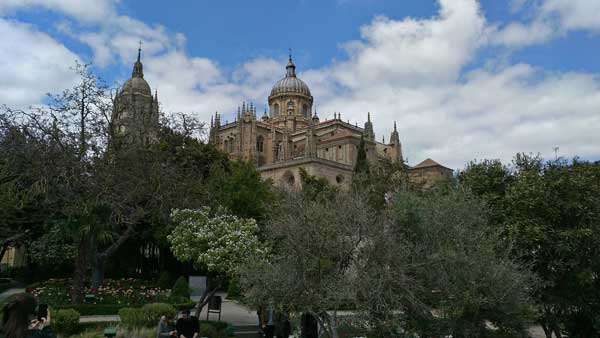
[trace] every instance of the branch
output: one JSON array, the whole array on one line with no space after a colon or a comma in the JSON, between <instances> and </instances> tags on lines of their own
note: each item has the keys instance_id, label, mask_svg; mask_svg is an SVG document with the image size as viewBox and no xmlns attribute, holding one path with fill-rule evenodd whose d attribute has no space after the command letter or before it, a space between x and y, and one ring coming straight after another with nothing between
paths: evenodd
<instances>
[{"instance_id":1,"label":"branch","mask_svg":"<svg viewBox=\"0 0 600 338\"><path fill-rule=\"evenodd\" d=\"M108 248L98 255L98 260L102 260L110 256L116 252L120 247L122 245L134 234L135 234L135 228L133 224L129 224L126 230L119 238L119 239L109 246Z\"/></svg>"}]
</instances>

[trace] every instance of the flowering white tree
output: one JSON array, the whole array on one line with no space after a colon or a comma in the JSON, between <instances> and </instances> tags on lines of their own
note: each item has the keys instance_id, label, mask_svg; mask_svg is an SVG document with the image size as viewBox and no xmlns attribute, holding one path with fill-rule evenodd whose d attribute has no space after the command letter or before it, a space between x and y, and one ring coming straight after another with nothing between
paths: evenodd
<instances>
[{"instance_id":1,"label":"flowering white tree","mask_svg":"<svg viewBox=\"0 0 600 338\"><path fill-rule=\"evenodd\" d=\"M176 225L171 234L166 237L171 245L171 250L176 258L183 262L191 262L197 266L206 267L208 271L221 275L232 277L238 274L238 268L244 260L250 257L263 256L268 255L268 250L259 240L257 235L259 230L255 220L239 218L233 215L226 214L222 209L212 213L211 208L206 207L196 210L186 209L182 210L176 209L171 212L171 219ZM217 282L213 287L209 288L198 303L196 309L196 315L199 315L203 307L220 286Z\"/></svg>"}]
</instances>

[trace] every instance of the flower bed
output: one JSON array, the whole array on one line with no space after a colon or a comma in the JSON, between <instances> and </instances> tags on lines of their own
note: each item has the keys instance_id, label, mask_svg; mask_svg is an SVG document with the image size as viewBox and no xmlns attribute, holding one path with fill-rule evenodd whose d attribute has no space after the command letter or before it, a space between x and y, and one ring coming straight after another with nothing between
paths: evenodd
<instances>
[{"instance_id":1,"label":"flower bed","mask_svg":"<svg viewBox=\"0 0 600 338\"><path fill-rule=\"evenodd\" d=\"M167 302L170 291L169 289L162 289L154 286L150 282L132 278L118 280L106 279L101 287L97 289L85 288L85 294L95 295L85 301L89 304L104 305L130 306L133 305L141 305L149 303ZM42 283L38 283L30 286L26 291L37 297L41 303L50 304L54 306L66 305L71 303L71 299L72 283L70 279L50 279Z\"/></svg>"}]
</instances>

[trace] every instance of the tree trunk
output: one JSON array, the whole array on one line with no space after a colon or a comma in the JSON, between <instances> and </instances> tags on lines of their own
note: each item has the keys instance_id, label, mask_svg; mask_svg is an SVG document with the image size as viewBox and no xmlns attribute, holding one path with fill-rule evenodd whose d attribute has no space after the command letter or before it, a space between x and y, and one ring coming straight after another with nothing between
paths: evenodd
<instances>
[{"instance_id":1,"label":"tree trunk","mask_svg":"<svg viewBox=\"0 0 600 338\"><path fill-rule=\"evenodd\" d=\"M329 324L331 336L333 338L338 338L337 325L337 310L334 310L333 312L333 316L330 316L329 319Z\"/></svg>"},{"instance_id":2,"label":"tree trunk","mask_svg":"<svg viewBox=\"0 0 600 338\"><path fill-rule=\"evenodd\" d=\"M75 258L75 268L73 277L72 292L72 302L75 304L79 304L83 302L84 298L85 283L85 279L87 267L87 243L85 239L79 240L78 247L77 255Z\"/></svg>"},{"instance_id":3,"label":"tree trunk","mask_svg":"<svg viewBox=\"0 0 600 338\"><path fill-rule=\"evenodd\" d=\"M210 300L214 295L220 287L220 283L218 286L212 289L207 288L198 302L195 308L195 316L200 319L200 315L204 307Z\"/></svg>"},{"instance_id":4,"label":"tree trunk","mask_svg":"<svg viewBox=\"0 0 600 338\"><path fill-rule=\"evenodd\" d=\"M99 256L100 257L96 257L92 272L92 278L91 287L94 289L98 289L102 284L104 279L105 263L105 259Z\"/></svg>"}]
</instances>

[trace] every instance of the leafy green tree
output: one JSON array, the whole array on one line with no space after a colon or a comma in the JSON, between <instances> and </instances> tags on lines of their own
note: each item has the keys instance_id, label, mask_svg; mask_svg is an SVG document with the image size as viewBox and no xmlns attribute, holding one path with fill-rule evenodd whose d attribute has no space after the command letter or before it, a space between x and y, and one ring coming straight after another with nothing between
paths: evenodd
<instances>
[{"instance_id":1,"label":"leafy green tree","mask_svg":"<svg viewBox=\"0 0 600 338\"><path fill-rule=\"evenodd\" d=\"M171 215L173 223L177 225L168 237L173 254L182 262L192 262L195 266L205 268L210 272L216 274L217 280L212 282L212 287L208 289L198 303L196 310L197 317L210 298L220 287L225 277L234 277L239 273L238 269L242 262L247 258L267 255L268 251L258 238L258 226L255 220L239 218L225 213L221 210L212 213L209 207L195 210L174 210Z\"/></svg>"},{"instance_id":2,"label":"leafy green tree","mask_svg":"<svg viewBox=\"0 0 600 338\"><path fill-rule=\"evenodd\" d=\"M253 163L241 161L233 161L230 166L230 171L222 174L218 179L221 188L216 191L218 204L225 207L235 215L244 218L252 218L259 221L263 220L270 204L273 200L273 195L270 182L263 180Z\"/></svg>"},{"instance_id":3,"label":"leafy green tree","mask_svg":"<svg viewBox=\"0 0 600 338\"><path fill-rule=\"evenodd\" d=\"M491 221L501 226L505 219L505 211L504 202L506 197L506 193L514 179L513 174L509 168L502 164L500 160L484 160L478 162L474 161L470 162L465 169L459 173L458 179L461 184L469 189L474 194L482 198L489 204L491 215Z\"/></svg>"},{"instance_id":4,"label":"leafy green tree","mask_svg":"<svg viewBox=\"0 0 600 338\"><path fill-rule=\"evenodd\" d=\"M571 337L600 337L600 282L595 276L600 275L600 265L597 258L600 254L600 163L590 163L575 159L570 163L561 159L544 164L536 158L522 156L516 160L519 170L514 183L509 188L506 199L507 211L507 228L512 239L516 244L516 254L532 265L534 271L542 281L541 287L536 291L536 299L539 306L539 320L548 337L553 333L560 338L563 330Z\"/></svg>"},{"instance_id":5,"label":"leafy green tree","mask_svg":"<svg viewBox=\"0 0 600 338\"><path fill-rule=\"evenodd\" d=\"M258 307L273 303L277 312L289 312L308 313L315 317L330 337L338 337L337 328L337 313L343 307L353 303L352 279L354 275L352 264L364 239L363 235L366 227L376 220L363 200L347 193L334 194L329 198L315 198L312 190L303 192L289 192L282 195L282 200L266 224L264 233L267 241L272 247L272 255L255 257L249 260L243 265L240 282L248 300Z\"/></svg>"}]
</instances>

